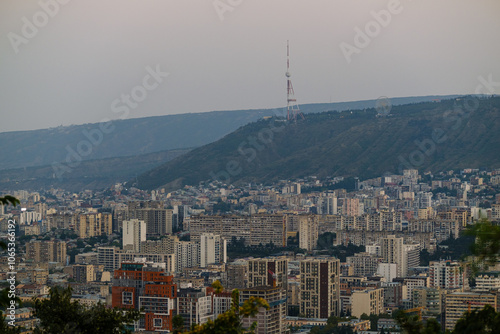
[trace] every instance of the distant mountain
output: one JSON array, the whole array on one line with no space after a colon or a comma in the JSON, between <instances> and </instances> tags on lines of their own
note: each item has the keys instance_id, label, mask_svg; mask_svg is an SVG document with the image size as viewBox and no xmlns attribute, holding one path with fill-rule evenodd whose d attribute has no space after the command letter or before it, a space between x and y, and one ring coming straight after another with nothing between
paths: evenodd
<instances>
[{"instance_id":1,"label":"distant mountain","mask_svg":"<svg viewBox=\"0 0 500 334\"><path fill-rule=\"evenodd\" d=\"M130 157L119 157L96 160L83 161L79 165L69 169L59 177L57 175L51 165L47 166L40 166L17 169L3 170L0 173L0 187L3 191L12 190L36 190L55 188L59 188L74 192L78 192L86 189L95 190L101 190L117 183L126 181L179 156L190 150L169 150Z\"/></svg>"},{"instance_id":2,"label":"distant mountain","mask_svg":"<svg viewBox=\"0 0 500 334\"><path fill-rule=\"evenodd\" d=\"M234 183L251 182L267 183L281 179L298 178L311 175L324 176L359 176L363 178L379 176L387 172L393 173L408 168L416 168L422 171L438 171L470 167L477 167L500 168L500 97L485 98L463 97L454 99L394 106L389 116L379 117L375 109L310 114L302 121L285 123L274 118L261 120L243 127L215 142L193 150L178 158L139 176L129 183L143 189L165 188L169 190L211 179Z\"/></svg>"},{"instance_id":3,"label":"distant mountain","mask_svg":"<svg viewBox=\"0 0 500 334\"><path fill-rule=\"evenodd\" d=\"M55 163L65 163L79 158L83 161L119 157L140 155L167 150L192 148L201 146L219 139L242 126L260 119L265 116L270 116L282 113L283 109L274 109L220 111L141 118L113 121L104 128L98 124L89 124L60 127L41 130L8 132L0 133L0 170L38 166L46 166ZM372 108L375 104L375 100L351 102L314 104L300 105L303 113L319 112L331 110L342 110ZM423 97L395 98L391 100L394 105L424 101L428 101L441 97L429 96Z\"/></svg>"}]
</instances>

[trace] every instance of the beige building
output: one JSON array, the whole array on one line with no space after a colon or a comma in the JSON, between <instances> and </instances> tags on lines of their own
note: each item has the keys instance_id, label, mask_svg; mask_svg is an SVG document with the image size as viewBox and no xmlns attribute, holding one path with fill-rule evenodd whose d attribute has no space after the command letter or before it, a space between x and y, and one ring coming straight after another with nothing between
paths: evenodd
<instances>
[{"instance_id":1,"label":"beige building","mask_svg":"<svg viewBox=\"0 0 500 334\"><path fill-rule=\"evenodd\" d=\"M77 217L75 226L75 231L79 237L84 238L88 238L97 236L108 235L112 234L112 213L87 213L85 214L81 214Z\"/></svg>"},{"instance_id":2,"label":"beige building","mask_svg":"<svg viewBox=\"0 0 500 334\"><path fill-rule=\"evenodd\" d=\"M248 261L248 287L271 286L282 287L286 292L288 281L288 261L286 257L270 257L268 258L262 258L252 259Z\"/></svg>"},{"instance_id":3,"label":"beige building","mask_svg":"<svg viewBox=\"0 0 500 334\"><path fill-rule=\"evenodd\" d=\"M73 265L73 278L76 282L81 283L86 283L91 282L95 280L94 265L90 264L75 264L77 265Z\"/></svg>"},{"instance_id":4,"label":"beige building","mask_svg":"<svg viewBox=\"0 0 500 334\"><path fill-rule=\"evenodd\" d=\"M29 260L33 260L33 262L38 263L57 262L62 264L66 264L66 242L58 240L33 240L26 244L26 258Z\"/></svg>"},{"instance_id":5,"label":"beige building","mask_svg":"<svg viewBox=\"0 0 500 334\"><path fill-rule=\"evenodd\" d=\"M379 314L384 313L384 288L379 288L377 289L370 289L359 291L353 292L352 297L352 315L359 318L363 314L371 315L369 314Z\"/></svg>"},{"instance_id":6,"label":"beige building","mask_svg":"<svg viewBox=\"0 0 500 334\"><path fill-rule=\"evenodd\" d=\"M335 258L312 258L300 261L300 290L299 305L300 313L309 318L327 318L333 315L338 317L340 313L340 260Z\"/></svg>"},{"instance_id":7,"label":"beige building","mask_svg":"<svg viewBox=\"0 0 500 334\"><path fill-rule=\"evenodd\" d=\"M452 330L458 320L462 317L465 312L482 309L486 305L490 305L497 311L497 295L492 293L470 292L456 292L452 293L446 294L445 299L445 329Z\"/></svg>"},{"instance_id":8,"label":"beige building","mask_svg":"<svg viewBox=\"0 0 500 334\"><path fill-rule=\"evenodd\" d=\"M257 214L249 216L209 216L205 215L191 216L189 221L191 241L200 241L200 237L202 233L212 233L231 242L232 238L243 238L246 245L252 245L256 246L260 244L265 245L271 243L277 246L286 246L287 236L286 232L287 220L286 215Z\"/></svg>"},{"instance_id":9,"label":"beige building","mask_svg":"<svg viewBox=\"0 0 500 334\"><path fill-rule=\"evenodd\" d=\"M299 222L299 247L306 250L310 251L316 248L318 239L319 227L319 215L302 215L298 216Z\"/></svg>"},{"instance_id":10,"label":"beige building","mask_svg":"<svg viewBox=\"0 0 500 334\"><path fill-rule=\"evenodd\" d=\"M248 328L254 321L258 322L255 331L256 334L277 334L286 333L287 329L285 324L286 310L286 291L279 287L263 286L249 288L240 290L240 304L252 297L259 297L264 299L270 304L270 309L260 308L259 313L254 317L246 318L248 317L243 318L243 327Z\"/></svg>"}]
</instances>

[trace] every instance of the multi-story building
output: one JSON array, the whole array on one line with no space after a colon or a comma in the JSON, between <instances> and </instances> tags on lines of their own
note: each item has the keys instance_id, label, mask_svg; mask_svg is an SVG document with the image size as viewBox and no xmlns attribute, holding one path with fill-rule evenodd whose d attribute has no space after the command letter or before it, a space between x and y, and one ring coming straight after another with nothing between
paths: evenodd
<instances>
[{"instance_id":1,"label":"multi-story building","mask_svg":"<svg viewBox=\"0 0 500 334\"><path fill-rule=\"evenodd\" d=\"M127 308L141 310L143 317L135 325L135 330L144 331L165 332L173 330L172 325L172 319L176 307L177 287L173 282L173 276L169 276L163 269L148 266L142 263L123 263L120 269L114 271L114 275L112 291L112 307Z\"/></svg>"},{"instance_id":2,"label":"multi-story building","mask_svg":"<svg viewBox=\"0 0 500 334\"><path fill-rule=\"evenodd\" d=\"M29 260L33 260L33 262L38 263L57 262L62 264L66 264L66 242L59 240L33 240L26 244L26 258Z\"/></svg>"},{"instance_id":3,"label":"multi-story building","mask_svg":"<svg viewBox=\"0 0 500 334\"><path fill-rule=\"evenodd\" d=\"M452 330L458 320L463 316L465 312L483 309L484 305L489 305L497 311L497 295L492 293L470 292L455 292L453 293L449 293L445 295L445 329Z\"/></svg>"},{"instance_id":4,"label":"multi-story building","mask_svg":"<svg viewBox=\"0 0 500 334\"><path fill-rule=\"evenodd\" d=\"M190 227L191 241L199 241L202 233L212 233L226 239L230 242L233 237L237 239L243 238L246 245L258 246L260 244L265 245L271 243L277 246L286 246L287 235L286 234L286 215L278 215L259 214L248 216L209 216L205 215L191 216L189 223Z\"/></svg>"},{"instance_id":5,"label":"multi-story building","mask_svg":"<svg viewBox=\"0 0 500 334\"><path fill-rule=\"evenodd\" d=\"M240 289L248 287L248 264L245 262L234 262L226 265L226 269L225 278L223 284L227 290L231 291L234 289Z\"/></svg>"},{"instance_id":6,"label":"multi-story building","mask_svg":"<svg viewBox=\"0 0 500 334\"><path fill-rule=\"evenodd\" d=\"M179 241L177 236L170 235L166 235L159 240L148 240L141 242L140 248L142 253L151 254L175 254L175 246Z\"/></svg>"},{"instance_id":7,"label":"multi-story building","mask_svg":"<svg viewBox=\"0 0 500 334\"><path fill-rule=\"evenodd\" d=\"M443 261L431 261L429 265L430 286L433 287L445 289L462 289L464 285L464 278L463 271L459 263L454 261L447 260Z\"/></svg>"},{"instance_id":8,"label":"multi-story building","mask_svg":"<svg viewBox=\"0 0 500 334\"><path fill-rule=\"evenodd\" d=\"M212 296L213 292L211 288L205 288L199 289L188 288L184 289L180 289L177 294L177 314L183 317L184 321L184 329L189 330L193 324L201 324L205 323L209 320L213 320L214 316L212 305Z\"/></svg>"},{"instance_id":9,"label":"multi-story building","mask_svg":"<svg viewBox=\"0 0 500 334\"><path fill-rule=\"evenodd\" d=\"M137 208L129 209L129 215L130 219L137 219L146 222L146 232L147 238L155 237L159 237L166 234L172 234L172 220L173 210L169 209L157 208L153 208L150 207L146 208Z\"/></svg>"},{"instance_id":10,"label":"multi-story building","mask_svg":"<svg viewBox=\"0 0 500 334\"><path fill-rule=\"evenodd\" d=\"M146 242L146 224L144 221L136 219L132 219L123 221L122 236L122 244L124 250L130 250L136 252L141 252L141 242Z\"/></svg>"},{"instance_id":11,"label":"multi-story building","mask_svg":"<svg viewBox=\"0 0 500 334\"><path fill-rule=\"evenodd\" d=\"M248 260L248 287L269 286L282 287L286 292L288 281L288 260L284 257L271 257L267 258L260 258Z\"/></svg>"},{"instance_id":12,"label":"multi-story building","mask_svg":"<svg viewBox=\"0 0 500 334\"><path fill-rule=\"evenodd\" d=\"M120 268L121 264L127 262L132 262L139 259L143 262L159 263L164 265L166 271L172 273L176 271L176 258L175 254L149 253L134 253L121 250L116 247L98 247L98 264L103 266L105 271L112 271Z\"/></svg>"},{"instance_id":13,"label":"multi-story building","mask_svg":"<svg viewBox=\"0 0 500 334\"><path fill-rule=\"evenodd\" d=\"M227 241L219 236L211 233L203 233L200 237L200 267L204 268L211 264L226 263L227 249Z\"/></svg>"},{"instance_id":14,"label":"multi-story building","mask_svg":"<svg viewBox=\"0 0 500 334\"><path fill-rule=\"evenodd\" d=\"M422 287L415 287L412 292L412 298L413 308L422 307L428 313L434 315L438 315L442 313L442 300L445 292L446 291L438 288Z\"/></svg>"},{"instance_id":15,"label":"multi-story building","mask_svg":"<svg viewBox=\"0 0 500 334\"><path fill-rule=\"evenodd\" d=\"M397 266L397 275L402 278L403 274L403 264L404 260L403 247L403 238L399 236L399 238L394 235L390 235L387 237L382 239L381 245L381 249L382 257L385 263L395 263Z\"/></svg>"},{"instance_id":16,"label":"multi-story building","mask_svg":"<svg viewBox=\"0 0 500 334\"><path fill-rule=\"evenodd\" d=\"M77 264L73 265L73 278L76 282L81 283L86 283L91 282L95 280L94 265L90 264Z\"/></svg>"},{"instance_id":17,"label":"multi-story building","mask_svg":"<svg viewBox=\"0 0 500 334\"><path fill-rule=\"evenodd\" d=\"M374 275L377 271L378 265L384 260L380 257L377 257L365 252L361 253L357 253L352 256L347 257L346 260L347 263L352 265L354 270L354 276L370 276Z\"/></svg>"},{"instance_id":18,"label":"multi-story building","mask_svg":"<svg viewBox=\"0 0 500 334\"><path fill-rule=\"evenodd\" d=\"M259 297L264 299L270 304L270 309L260 308L259 313L254 317L243 318L243 327L247 328L251 326L252 323L256 321L257 325L255 331L256 334L280 334L286 332L285 320L286 314L286 291L279 287L265 286L257 286L240 290L240 304L252 297Z\"/></svg>"},{"instance_id":19,"label":"multi-story building","mask_svg":"<svg viewBox=\"0 0 500 334\"><path fill-rule=\"evenodd\" d=\"M353 292L352 297L352 315L359 318L363 313L368 315L373 314L377 314L384 313L384 288L379 288L375 289L358 290Z\"/></svg>"},{"instance_id":20,"label":"multi-story building","mask_svg":"<svg viewBox=\"0 0 500 334\"><path fill-rule=\"evenodd\" d=\"M198 242L190 241L180 241L176 243L175 257L176 261L176 272L181 272L184 268L197 267L200 265L200 245Z\"/></svg>"},{"instance_id":21,"label":"multi-story building","mask_svg":"<svg viewBox=\"0 0 500 334\"><path fill-rule=\"evenodd\" d=\"M316 248L318 239L319 225L319 215L302 215L297 218L299 218L299 247L306 250L310 251Z\"/></svg>"},{"instance_id":22,"label":"multi-story building","mask_svg":"<svg viewBox=\"0 0 500 334\"><path fill-rule=\"evenodd\" d=\"M478 276L475 278L476 284L475 291L496 291L500 290L500 273L498 272L488 272L490 273L485 273Z\"/></svg>"},{"instance_id":23,"label":"multi-story building","mask_svg":"<svg viewBox=\"0 0 500 334\"><path fill-rule=\"evenodd\" d=\"M97 236L108 235L112 234L112 213L84 213L86 214L81 214L76 218L75 231L79 237L84 238L88 238Z\"/></svg>"},{"instance_id":24,"label":"multi-story building","mask_svg":"<svg viewBox=\"0 0 500 334\"><path fill-rule=\"evenodd\" d=\"M340 316L340 260L335 258L312 258L300 261L300 279L301 285L299 301L300 305L300 313L310 318L327 318L333 315Z\"/></svg>"}]
</instances>

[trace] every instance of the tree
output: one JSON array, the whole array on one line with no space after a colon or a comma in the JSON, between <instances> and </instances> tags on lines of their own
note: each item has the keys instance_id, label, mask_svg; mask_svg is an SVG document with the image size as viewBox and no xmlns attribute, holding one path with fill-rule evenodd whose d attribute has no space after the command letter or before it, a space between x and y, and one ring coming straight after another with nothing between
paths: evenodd
<instances>
[{"instance_id":1,"label":"tree","mask_svg":"<svg viewBox=\"0 0 500 334\"><path fill-rule=\"evenodd\" d=\"M247 329L243 328L242 322L243 318L256 316L260 308L269 309L269 304L264 299L257 297L251 297L242 304L241 308L239 305L239 291L236 289L232 291L232 302L231 309L220 315L213 321L210 320L202 325L194 325L191 331L187 333L194 334L213 334L217 333L238 334L247 334L254 333L257 323L255 322Z\"/></svg>"},{"instance_id":2,"label":"tree","mask_svg":"<svg viewBox=\"0 0 500 334\"><path fill-rule=\"evenodd\" d=\"M184 326L184 318L180 315L176 315L172 318L172 322L173 332L175 334L182 333L182 330Z\"/></svg>"},{"instance_id":3,"label":"tree","mask_svg":"<svg viewBox=\"0 0 500 334\"><path fill-rule=\"evenodd\" d=\"M483 309L479 310L475 310L471 312L467 313L461 318L457 322L454 329L453 334L464 334L468 333L481 334L498 333L500 326L500 313L495 311L493 307L487 304Z\"/></svg>"},{"instance_id":4,"label":"tree","mask_svg":"<svg viewBox=\"0 0 500 334\"><path fill-rule=\"evenodd\" d=\"M14 334L21 333L21 328L19 327L14 327L9 325L4 321L4 317L3 312L10 306L12 298L9 297L9 288L4 288L0 293L0 333L10 334ZM15 301L18 305L22 305L21 300L17 297L15 297Z\"/></svg>"},{"instance_id":5,"label":"tree","mask_svg":"<svg viewBox=\"0 0 500 334\"><path fill-rule=\"evenodd\" d=\"M140 318L140 312L136 310L131 310L111 309L100 303L89 307L82 305L76 301L71 301L71 288L64 289L56 287L50 290L48 299L42 300L34 299L34 316L40 319L40 325L35 329L34 333L39 334L58 334L62 333L67 334L73 333L86 334L130 333L127 326Z\"/></svg>"},{"instance_id":6,"label":"tree","mask_svg":"<svg viewBox=\"0 0 500 334\"><path fill-rule=\"evenodd\" d=\"M20 204L20 201L16 198L12 196L8 195L7 195L3 197L0 197L0 204L3 205L9 205L9 203L13 205L14 206L16 206Z\"/></svg>"},{"instance_id":7,"label":"tree","mask_svg":"<svg viewBox=\"0 0 500 334\"><path fill-rule=\"evenodd\" d=\"M475 242L472 246L473 253L478 259L482 266L489 267L487 266L493 265L497 262L500 250L500 226L494 225L486 219L482 219L467 230L466 234L475 237Z\"/></svg>"}]
</instances>

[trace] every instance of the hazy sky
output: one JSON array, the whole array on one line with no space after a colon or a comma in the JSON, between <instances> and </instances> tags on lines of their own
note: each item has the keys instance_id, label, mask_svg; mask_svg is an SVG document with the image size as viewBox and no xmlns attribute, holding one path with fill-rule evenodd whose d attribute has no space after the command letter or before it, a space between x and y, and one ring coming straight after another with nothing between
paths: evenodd
<instances>
[{"instance_id":1,"label":"hazy sky","mask_svg":"<svg viewBox=\"0 0 500 334\"><path fill-rule=\"evenodd\" d=\"M0 0L0 131L23 130L93 122L121 117L133 118L147 116L218 110L283 107L286 103L286 40L290 39L292 79L298 103L335 102L390 97L474 93L480 75L500 83L500 0L400 0L350 0L63 0ZM340 46L343 42L352 46L349 64ZM146 76L157 68L170 75L156 79ZM369 29L369 43L360 36L355 42L356 30ZM121 95L133 93L137 100L121 101ZM52 16L45 14L41 5L53 3L47 9ZM372 11L380 13L378 24ZM500 84L492 87L500 94Z\"/></svg>"}]
</instances>

